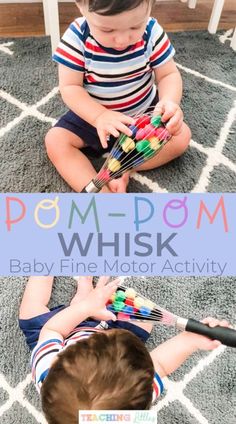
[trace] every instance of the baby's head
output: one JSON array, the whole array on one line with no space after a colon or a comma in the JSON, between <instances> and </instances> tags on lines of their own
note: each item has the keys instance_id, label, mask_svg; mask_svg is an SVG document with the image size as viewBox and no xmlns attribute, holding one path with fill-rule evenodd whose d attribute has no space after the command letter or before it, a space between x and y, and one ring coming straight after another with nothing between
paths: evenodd
<instances>
[{"instance_id":1,"label":"baby's head","mask_svg":"<svg viewBox=\"0 0 236 424\"><path fill-rule=\"evenodd\" d=\"M130 332L125 330L108 330L108 331L95 334L88 338L84 339L69 347L59 355L57 360L52 366L42 386L41 392L42 398L42 407L49 424L78 424L78 410L140 410L149 409L152 399L154 371L152 360L143 343L134 335Z\"/></svg>"},{"instance_id":2,"label":"baby's head","mask_svg":"<svg viewBox=\"0 0 236 424\"><path fill-rule=\"evenodd\" d=\"M90 28L91 33L96 40L103 46L108 48L110 47L119 50L123 50L140 40L144 33L154 0L75 0L78 6L82 15L85 16Z\"/></svg>"},{"instance_id":3,"label":"baby's head","mask_svg":"<svg viewBox=\"0 0 236 424\"><path fill-rule=\"evenodd\" d=\"M149 6L153 4L155 0L76 0L76 4L77 3L82 6L84 5L88 7L89 12L93 12L106 16L110 16L119 14L128 11L135 9L140 6L140 5L145 4Z\"/></svg>"}]
</instances>

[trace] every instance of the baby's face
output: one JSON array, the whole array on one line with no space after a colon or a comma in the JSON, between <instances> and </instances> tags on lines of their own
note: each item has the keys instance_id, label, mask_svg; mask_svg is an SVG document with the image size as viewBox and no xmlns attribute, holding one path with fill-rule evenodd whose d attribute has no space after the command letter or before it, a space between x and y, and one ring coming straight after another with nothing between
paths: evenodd
<instances>
[{"instance_id":1,"label":"baby's face","mask_svg":"<svg viewBox=\"0 0 236 424\"><path fill-rule=\"evenodd\" d=\"M137 7L135 9L111 16L104 16L93 12L89 12L87 7L80 7L81 14L85 17L90 28L91 33L98 43L107 48L112 48L118 50L123 50L139 41L143 36L151 10L151 8L148 3L144 1Z\"/></svg>"}]
</instances>

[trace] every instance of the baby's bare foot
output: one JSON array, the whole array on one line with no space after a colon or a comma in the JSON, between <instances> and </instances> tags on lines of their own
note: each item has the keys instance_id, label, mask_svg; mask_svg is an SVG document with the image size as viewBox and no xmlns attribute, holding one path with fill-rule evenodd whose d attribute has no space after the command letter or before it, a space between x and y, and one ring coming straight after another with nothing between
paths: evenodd
<instances>
[{"instance_id":1,"label":"baby's bare foot","mask_svg":"<svg viewBox=\"0 0 236 424\"><path fill-rule=\"evenodd\" d=\"M126 193L127 186L129 182L129 177L130 173L128 172L126 172L119 178L113 180L108 183L108 186L110 190L114 193Z\"/></svg>"}]
</instances>

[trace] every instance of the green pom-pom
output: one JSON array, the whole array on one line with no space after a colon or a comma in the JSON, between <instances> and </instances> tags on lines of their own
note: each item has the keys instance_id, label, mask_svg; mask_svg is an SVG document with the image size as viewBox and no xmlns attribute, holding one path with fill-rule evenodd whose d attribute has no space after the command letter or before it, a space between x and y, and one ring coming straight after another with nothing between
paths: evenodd
<instances>
[{"instance_id":1,"label":"green pom-pom","mask_svg":"<svg viewBox=\"0 0 236 424\"><path fill-rule=\"evenodd\" d=\"M119 144L122 145L126 140L128 138L127 135L123 134L122 133L119 137Z\"/></svg>"},{"instance_id":2,"label":"green pom-pom","mask_svg":"<svg viewBox=\"0 0 236 424\"><path fill-rule=\"evenodd\" d=\"M122 300L126 299L126 295L124 291L120 290L119 290L116 292L115 301L124 301Z\"/></svg>"},{"instance_id":3,"label":"green pom-pom","mask_svg":"<svg viewBox=\"0 0 236 424\"><path fill-rule=\"evenodd\" d=\"M153 116L151 120L151 124L155 127L159 127L162 123L161 119L161 115L157 115L159 116Z\"/></svg>"},{"instance_id":4,"label":"green pom-pom","mask_svg":"<svg viewBox=\"0 0 236 424\"><path fill-rule=\"evenodd\" d=\"M121 301L116 301L113 303L113 307L115 311L122 311L125 306L125 303Z\"/></svg>"},{"instance_id":5,"label":"green pom-pom","mask_svg":"<svg viewBox=\"0 0 236 424\"><path fill-rule=\"evenodd\" d=\"M136 144L136 150L141 153L146 157L148 158L153 156L155 152L153 149L151 149L149 140L142 140L137 143Z\"/></svg>"}]
</instances>

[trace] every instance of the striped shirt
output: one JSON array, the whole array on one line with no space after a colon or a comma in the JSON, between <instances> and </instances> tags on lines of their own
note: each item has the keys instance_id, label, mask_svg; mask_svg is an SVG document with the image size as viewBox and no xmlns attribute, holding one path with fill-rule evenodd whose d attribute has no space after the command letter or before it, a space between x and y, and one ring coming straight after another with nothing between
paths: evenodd
<instances>
[{"instance_id":1,"label":"striped shirt","mask_svg":"<svg viewBox=\"0 0 236 424\"><path fill-rule=\"evenodd\" d=\"M69 346L81 340L89 337L93 334L99 332L104 331L104 328L101 324L96 327L78 327L71 332L64 340L56 339L49 339L42 342L38 343L32 352L31 359L32 374L32 378L36 386L37 391L40 392L43 382L47 376L49 372L51 366L59 353L65 350ZM153 402L160 396L164 389L162 381L159 375L155 372L153 383Z\"/></svg>"},{"instance_id":2,"label":"striped shirt","mask_svg":"<svg viewBox=\"0 0 236 424\"><path fill-rule=\"evenodd\" d=\"M130 46L122 51L104 47L97 42L93 37L91 33L86 19L82 17L75 20L66 31L62 38L60 43L53 56L53 60L74 70L84 74L84 88L94 99L107 108L134 116L135 114L143 112L150 106L156 95L156 90L154 69L168 62L174 56L175 51L167 35L157 21L153 18L149 18L143 37L135 44Z\"/></svg>"}]
</instances>

